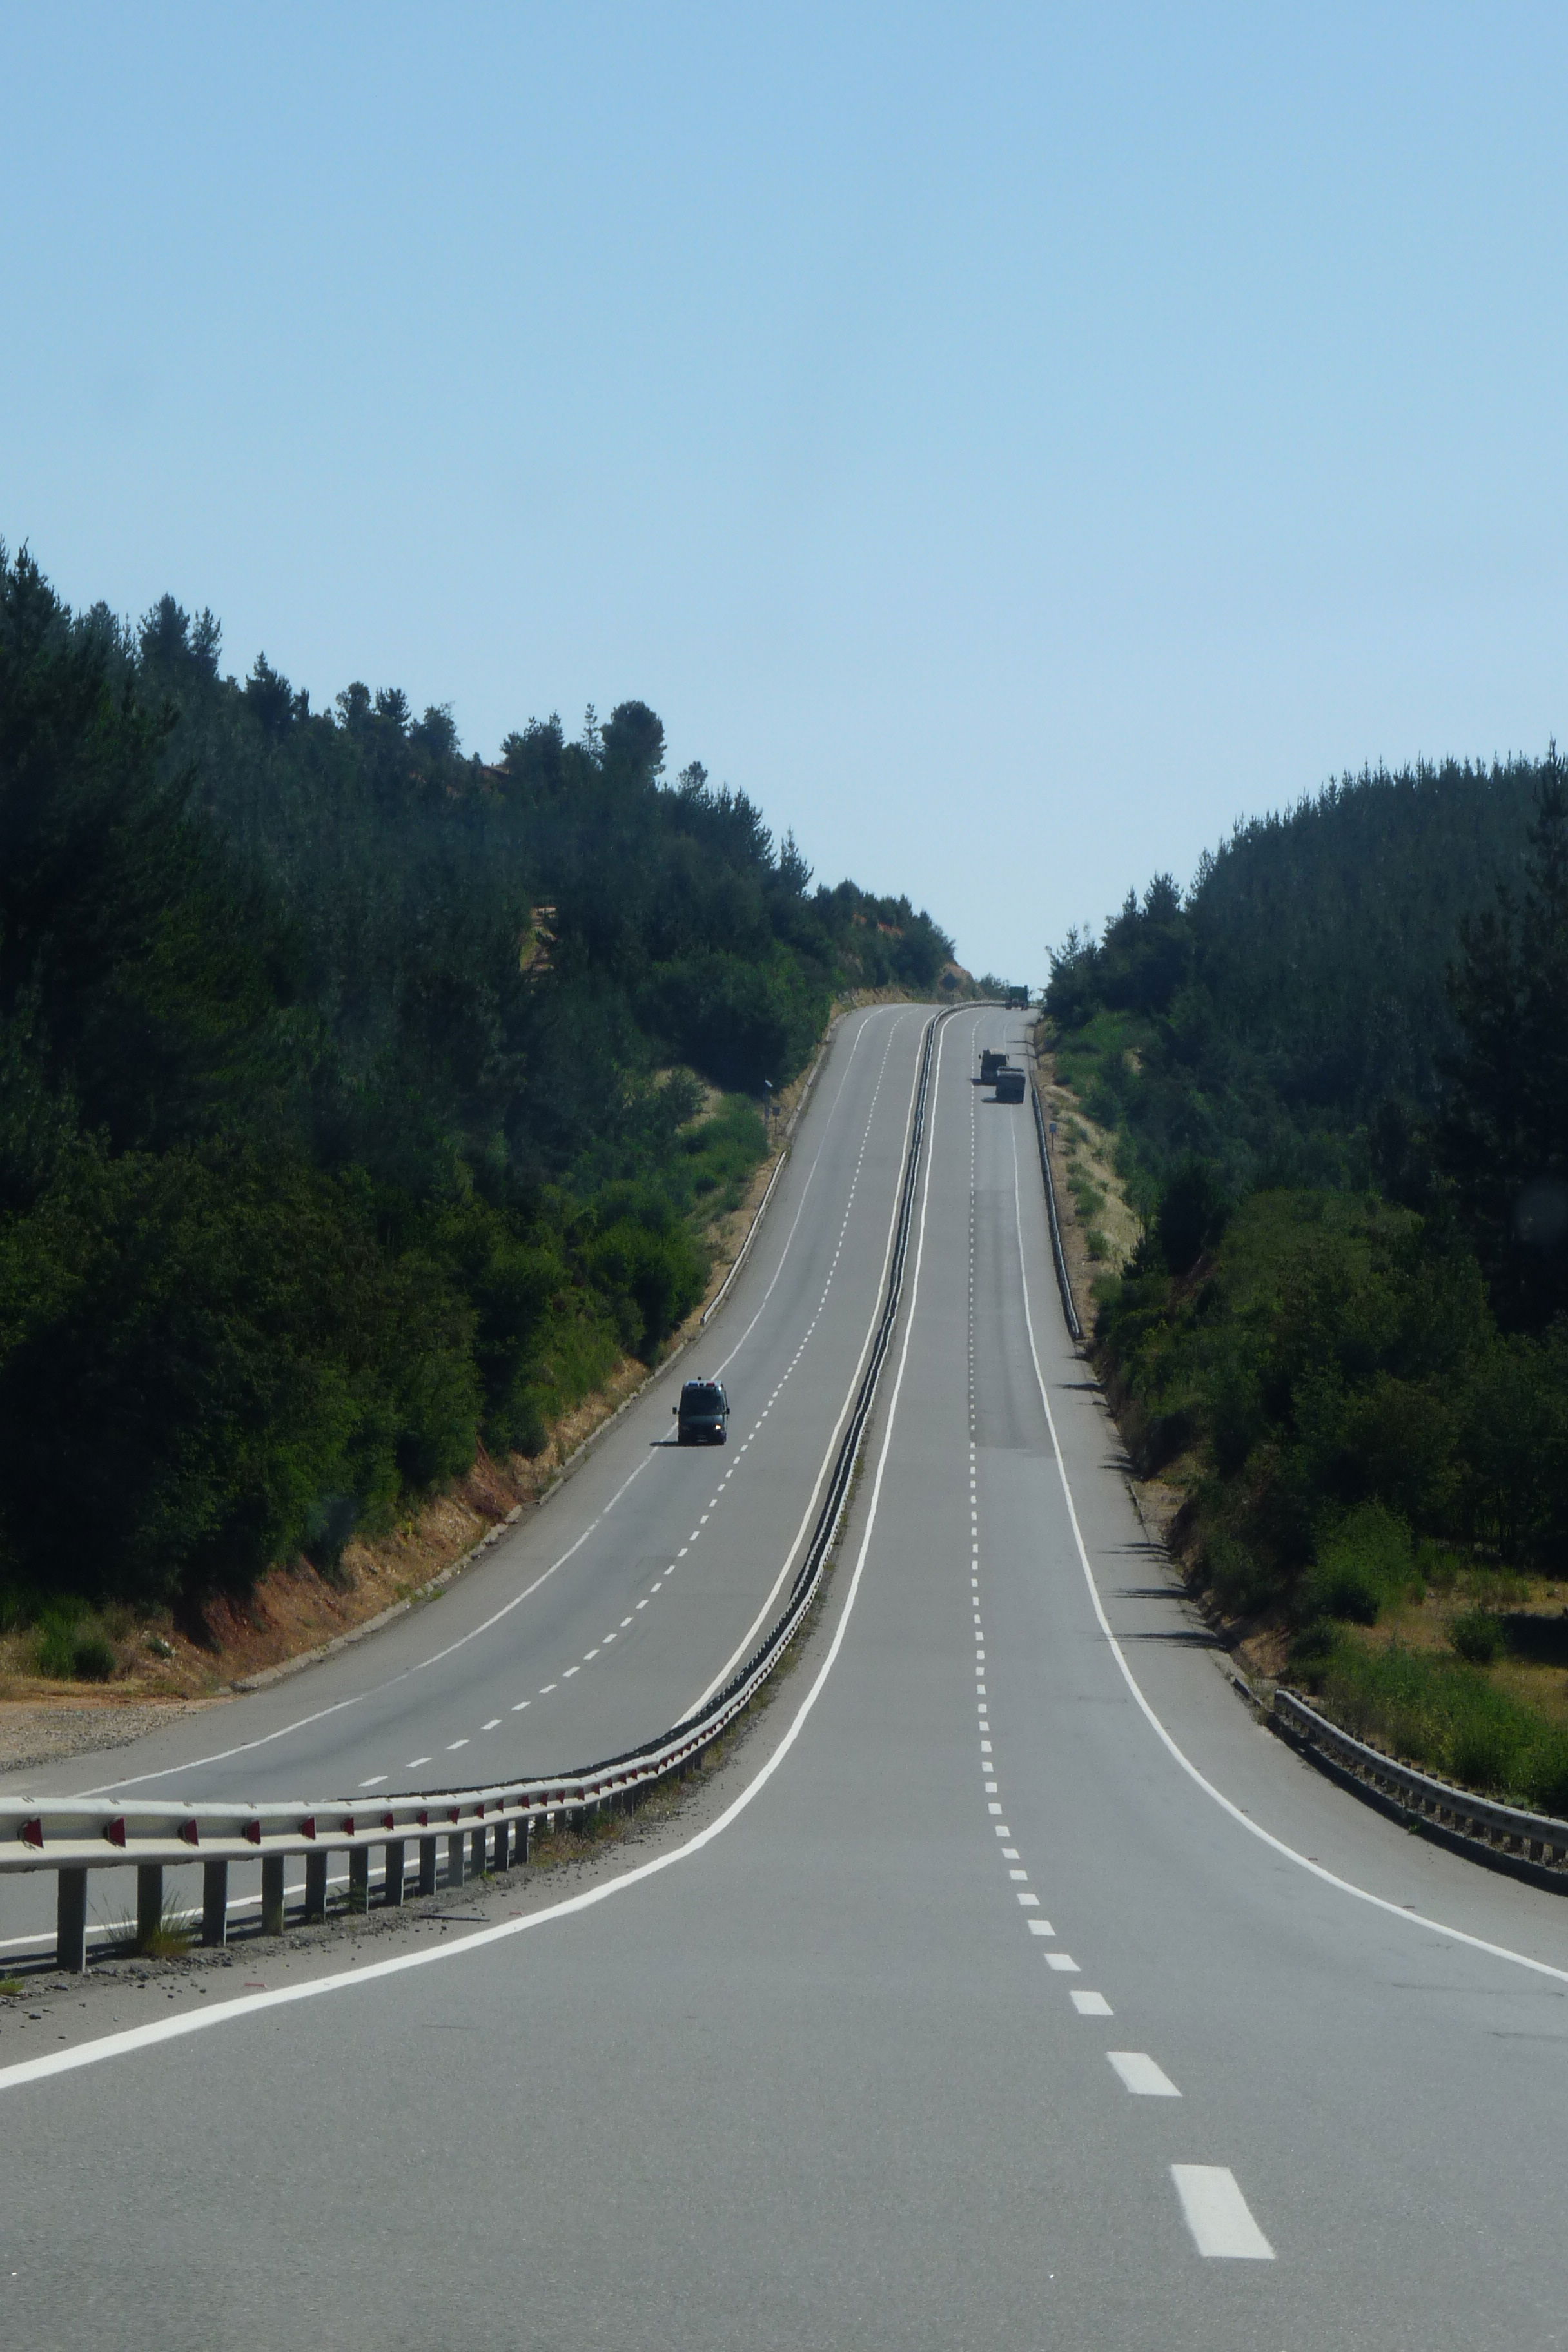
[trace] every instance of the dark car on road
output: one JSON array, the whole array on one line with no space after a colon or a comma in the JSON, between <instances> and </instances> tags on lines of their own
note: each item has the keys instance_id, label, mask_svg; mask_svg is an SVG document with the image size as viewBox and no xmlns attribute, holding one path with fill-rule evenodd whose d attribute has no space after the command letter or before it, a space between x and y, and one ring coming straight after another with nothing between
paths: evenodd
<instances>
[{"instance_id":1,"label":"dark car on road","mask_svg":"<svg viewBox=\"0 0 1568 2352\"><path fill-rule=\"evenodd\" d=\"M679 1403L672 1410L678 1419L677 1442L681 1444L707 1443L726 1444L730 1404L722 1384L715 1381L700 1379L687 1381L682 1388Z\"/></svg>"}]
</instances>

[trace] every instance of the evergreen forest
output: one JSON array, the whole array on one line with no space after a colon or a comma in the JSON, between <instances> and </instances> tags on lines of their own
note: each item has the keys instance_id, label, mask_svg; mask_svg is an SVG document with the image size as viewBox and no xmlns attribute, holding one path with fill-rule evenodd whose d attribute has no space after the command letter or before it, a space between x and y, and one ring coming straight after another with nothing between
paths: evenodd
<instances>
[{"instance_id":1,"label":"evergreen forest","mask_svg":"<svg viewBox=\"0 0 1568 2352\"><path fill-rule=\"evenodd\" d=\"M488 1449L525 1454L626 1354L650 1363L704 1289L713 1215L736 1202L766 1147L763 1103L803 1068L840 992L952 987L950 940L906 900L821 885L748 798L692 766L669 782L657 714L629 700L570 740L554 716L521 726L491 765L462 753L450 713L354 682L324 711L259 656L244 681L222 673L219 624L164 597L139 625L65 606L29 555L0 553L0 1613L14 1625L89 1601L152 1610L247 1590L270 1564L301 1555L330 1574L354 1532L376 1533Z\"/></svg>"},{"instance_id":2,"label":"evergreen forest","mask_svg":"<svg viewBox=\"0 0 1568 2352\"><path fill-rule=\"evenodd\" d=\"M1553 749L1545 760L1348 778L1284 815L1238 826L1184 894L1167 875L1129 898L1098 940L1075 932L1054 959L1047 1005L1059 1075L1117 1138L1118 1165L1144 1228L1131 1263L1100 1286L1096 1340L1137 1465L1181 1491L1177 1541L1195 1575L1258 1658L1316 1692L1341 1721L1432 1769L1561 1813L1568 1811L1568 777Z\"/></svg>"}]
</instances>

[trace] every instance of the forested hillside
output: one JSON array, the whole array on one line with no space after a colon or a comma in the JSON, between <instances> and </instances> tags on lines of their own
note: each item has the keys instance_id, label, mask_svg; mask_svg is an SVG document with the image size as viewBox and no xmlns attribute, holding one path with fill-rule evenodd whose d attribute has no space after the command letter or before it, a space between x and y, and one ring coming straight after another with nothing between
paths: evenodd
<instances>
[{"instance_id":1,"label":"forested hillside","mask_svg":"<svg viewBox=\"0 0 1568 2352\"><path fill-rule=\"evenodd\" d=\"M1446 981L1464 919L1489 904L1500 881L1518 887L1543 766L1518 761L1487 769L1458 764L1343 779L1287 813L1242 823L1216 853L1205 855L1185 895L1167 874L1129 898L1098 940L1074 933L1053 959L1047 1006L1088 1083L1099 1076L1101 1106L1129 1136L1131 1181L1149 1204L1184 1156L1210 1161L1233 1194L1265 1181L1364 1182L1405 1126L1432 1117L1441 1096L1439 1064L1458 1040Z\"/></svg>"},{"instance_id":2,"label":"forested hillside","mask_svg":"<svg viewBox=\"0 0 1568 2352\"><path fill-rule=\"evenodd\" d=\"M1235 835L1184 898L1163 877L1091 941L1069 940L1047 994L1059 1071L1120 1133L1123 1167L1147 1222L1137 1255L1098 1301L1101 1365L1140 1467L1171 1480L1185 1498L1175 1532L1184 1556L1265 1665L1308 1684L1345 1723L1439 1770L1563 1812L1568 1804L1568 783L1553 752L1541 765L1366 778Z\"/></svg>"},{"instance_id":3,"label":"forested hillside","mask_svg":"<svg viewBox=\"0 0 1568 2352\"><path fill-rule=\"evenodd\" d=\"M734 1197L765 1147L757 1099L800 1070L842 989L936 987L951 942L907 901L817 887L790 837L776 846L756 807L694 766L667 784L660 720L633 701L569 741L554 718L523 726L493 766L461 755L449 713L353 684L322 713L260 657L243 684L221 674L219 626L164 599L138 628L65 609L30 559L0 557L0 1603L15 1621L66 1593L154 1603L247 1582L300 1549L320 1568L489 1446L525 1451L627 1350L648 1360L702 1291L705 1218Z\"/></svg>"}]
</instances>

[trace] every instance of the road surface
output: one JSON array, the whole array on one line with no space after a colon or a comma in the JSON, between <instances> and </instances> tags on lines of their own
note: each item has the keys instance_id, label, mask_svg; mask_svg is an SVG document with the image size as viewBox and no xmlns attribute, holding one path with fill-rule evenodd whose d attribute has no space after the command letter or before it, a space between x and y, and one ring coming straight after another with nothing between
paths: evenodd
<instances>
[{"instance_id":1,"label":"road surface","mask_svg":"<svg viewBox=\"0 0 1568 2352\"><path fill-rule=\"evenodd\" d=\"M441 2346L933 2352L1000 2346L1024 2352L1334 2352L1556 2346L1568 2335L1561 2207L1568 2081L1568 1922L1561 1901L1411 1839L1323 1780L1251 1721L1142 1538L1102 1404L1061 1330L1027 1111L996 1107L969 1083L977 1045L1015 1035L1016 1020L966 1013L944 1026L911 1274L827 1618L775 1702L776 1729L726 1767L722 1810L575 1899L363 1971L345 1959L298 2000L251 1993L166 2041L147 2028L97 2062L39 2078L0 2066L0 2286L9 2341L32 2347ZM914 1017L865 1030L890 1048L883 1088L895 1130L914 1065ZM879 1224L867 1214L861 1303L870 1298Z\"/></svg>"}]
</instances>

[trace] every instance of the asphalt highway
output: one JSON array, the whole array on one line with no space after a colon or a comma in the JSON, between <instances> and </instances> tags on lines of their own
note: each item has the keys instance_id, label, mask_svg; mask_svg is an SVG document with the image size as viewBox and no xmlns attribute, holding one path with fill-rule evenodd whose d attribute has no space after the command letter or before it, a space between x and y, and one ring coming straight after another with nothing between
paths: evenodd
<instances>
[{"instance_id":1,"label":"asphalt highway","mask_svg":"<svg viewBox=\"0 0 1568 2352\"><path fill-rule=\"evenodd\" d=\"M1252 1722L1141 1533L1103 1403L1062 1333L1029 1118L971 1085L976 1048L1017 1028L989 1012L944 1024L906 1299L825 1625L775 1702L783 1734L734 1758L717 1815L594 1891L369 1970L347 1961L289 2000L263 1991L208 2008L196 2031L73 2050L70 2071L0 2062L0 2305L6 2341L32 2347L433 2346L924 2352L980 2346L1083 2352L1392 2352L1557 2346L1568 2332L1560 2208L1568 2088L1568 1906L1407 1836L1325 1781ZM867 1022L860 1061L887 1044L892 1128L908 1104L918 1020ZM869 1301L880 1247L872 1216L853 1249ZM722 1638L692 1656L681 1690L695 1699ZM890 1206L898 1135L877 1198Z\"/></svg>"}]
</instances>

